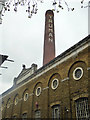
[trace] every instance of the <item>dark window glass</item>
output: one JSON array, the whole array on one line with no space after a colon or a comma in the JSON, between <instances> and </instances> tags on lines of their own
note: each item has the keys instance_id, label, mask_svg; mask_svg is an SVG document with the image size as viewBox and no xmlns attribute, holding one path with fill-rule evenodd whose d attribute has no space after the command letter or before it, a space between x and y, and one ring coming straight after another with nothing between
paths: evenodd
<instances>
[{"instance_id":1,"label":"dark window glass","mask_svg":"<svg viewBox=\"0 0 90 120\"><path fill-rule=\"evenodd\" d=\"M89 116L90 118L89 111L88 102L88 98L81 98L77 100L76 103L76 114L77 120L82 120L86 119L89 120L90 119Z\"/></svg>"},{"instance_id":2,"label":"dark window glass","mask_svg":"<svg viewBox=\"0 0 90 120\"><path fill-rule=\"evenodd\" d=\"M22 116L22 120L26 120L27 117L27 113L23 113Z\"/></svg>"},{"instance_id":3,"label":"dark window glass","mask_svg":"<svg viewBox=\"0 0 90 120\"><path fill-rule=\"evenodd\" d=\"M40 120L41 116L41 112L42 111L38 110L36 111L35 112L35 120Z\"/></svg>"},{"instance_id":4,"label":"dark window glass","mask_svg":"<svg viewBox=\"0 0 90 120\"><path fill-rule=\"evenodd\" d=\"M28 98L28 93L25 93L24 96L24 100L25 102Z\"/></svg>"},{"instance_id":5,"label":"dark window glass","mask_svg":"<svg viewBox=\"0 0 90 120\"><path fill-rule=\"evenodd\" d=\"M41 93L41 87L38 87L36 90L36 96L39 96Z\"/></svg>"},{"instance_id":6,"label":"dark window glass","mask_svg":"<svg viewBox=\"0 0 90 120\"><path fill-rule=\"evenodd\" d=\"M77 69L75 72L75 76L76 78L80 78L82 74L82 73L81 69Z\"/></svg>"},{"instance_id":7,"label":"dark window glass","mask_svg":"<svg viewBox=\"0 0 90 120\"><path fill-rule=\"evenodd\" d=\"M52 107L52 116L53 120L55 119L60 120L60 105L56 105Z\"/></svg>"},{"instance_id":8,"label":"dark window glass","mask_svg":"<svg viewBox=\"0 0 90 120\"><path fill-rule=\"evenodd\" d=\"M37 89L37 94L40 94L40 88Z\"/></svg>"},{"instance_id":9,"label":"dark window glass","mask_svg":"<svg viewBox=\"0 0 90 120\"><path fill-rule=\"evenodd\" d=\"M53 87L56 88L58 83L57 80L54 80L53 83Z\"/></svg>"}]
</instances>

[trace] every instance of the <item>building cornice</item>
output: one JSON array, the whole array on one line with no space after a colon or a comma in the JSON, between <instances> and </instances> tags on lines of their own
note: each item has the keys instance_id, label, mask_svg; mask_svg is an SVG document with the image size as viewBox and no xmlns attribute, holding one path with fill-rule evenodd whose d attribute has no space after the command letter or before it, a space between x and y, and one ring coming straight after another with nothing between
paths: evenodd
<instances>
[{"instance_id":1,"label":"building cornice","mask_svg":"<svg viewBox=\"0 0 90 120\"><path fill-rule=\"evenodd\" d=\"M64 52L51 61L47 64L42 67L36 71L30 76L25 79L24 81L20 81L20 83L17 83L19 84L13 86L1 95L0 96L1 96L5 97L8 93L9 94L17 89L18 89L29 82L37 78L48 71L57 66L71 57L75 56L77 54L89 46L90 46L90 35L88 35L88 36L76 44L70 48L68 49Z\"/></svg>"}]
</instances>

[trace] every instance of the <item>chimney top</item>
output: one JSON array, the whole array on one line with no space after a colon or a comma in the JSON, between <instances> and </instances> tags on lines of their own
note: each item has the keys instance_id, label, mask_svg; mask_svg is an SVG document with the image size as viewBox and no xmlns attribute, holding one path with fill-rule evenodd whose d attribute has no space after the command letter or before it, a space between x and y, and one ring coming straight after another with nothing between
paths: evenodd
<instances>
[{"instance_id":1,"label":"chimney top","mask_svg":"<svg viewBox=\"0 0 90 120\"><path fill-rule=\"evenodd\" d=\"M50 14L54 15L53 11L51 10L47 10L45 15Z\"/></svg>"}]
</instances>

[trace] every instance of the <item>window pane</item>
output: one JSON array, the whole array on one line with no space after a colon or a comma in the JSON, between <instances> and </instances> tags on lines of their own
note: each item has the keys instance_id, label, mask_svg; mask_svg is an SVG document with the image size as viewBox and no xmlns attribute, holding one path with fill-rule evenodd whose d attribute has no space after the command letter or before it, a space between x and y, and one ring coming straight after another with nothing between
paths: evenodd
<instances>
[{"instance_id":1,"label":"window pane","mask_svg":"<svg viewBox=\"0 0 90 120\"><path fill-rule=\"evenodd\" d=\"M41 116L41 114L40 110L36 110L38 111L35 111L35 120L40 120Z\"/></svg>"},{"instance_id":2,"label":"window pane","mask_svg":"<svg viewBox=\"0 0 90 120\"><path fill-rule=\"evenodd\" d=\"M52 115L53 119L58 119L59 120L60 118L60 105L55 105L57 106L53 106L52 109Z\"/></svg>"},{"instance_id":3,"label":"window pane","mask_svg":"<svg viewBox=\"0 0 90 120\"><path fill-rule=\"evenodd\" d=\"M27 118L27 113L23 113L25 114L22 114L22 120L26 120L24 119Z\"/></svg>"},{"instance_id":4,"label":"window pane","mask_svg":"<svg viewBox=\"0 0 90 120\"><path fill-rule=\"evenodd\" d=\"M82 99L78 99L76 102L76 114L77 120L80 120L78 119L82 120L87 118L89 120L89 115L90 117L89 113L88 100L88 98L80 98Z\"/></svg>"}]
</instances>

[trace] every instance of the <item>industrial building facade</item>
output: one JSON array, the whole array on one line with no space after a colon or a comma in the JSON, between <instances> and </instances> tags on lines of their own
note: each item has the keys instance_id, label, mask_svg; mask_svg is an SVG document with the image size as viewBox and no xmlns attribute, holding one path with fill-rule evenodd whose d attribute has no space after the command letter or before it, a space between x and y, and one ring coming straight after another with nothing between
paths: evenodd
<instances>
[{"instance_id":1,"label":"industrial building facade","mask_svg":"<svg viewBox=\"0 0 90 120\"><path fill-rule=\"evenodd\" d=\"M23 64L23 68L20 74L14 80L13 86L1 95L0 98L2 102L2 106L1 106L0 110L2 114L2 118L36 118L34 119L41 118L54 118L66 120L69 119L84 120L89 120L90 118L90 73L90 68L89 57L90 53L89 49L90 45L90 35L88 35L88 36L55 58L49 62L38 69L36 64L32 64L30 68L26 68Z\"/></svg>"}]
</instances>

